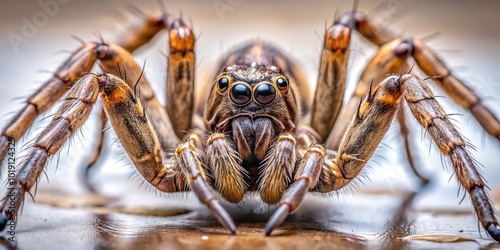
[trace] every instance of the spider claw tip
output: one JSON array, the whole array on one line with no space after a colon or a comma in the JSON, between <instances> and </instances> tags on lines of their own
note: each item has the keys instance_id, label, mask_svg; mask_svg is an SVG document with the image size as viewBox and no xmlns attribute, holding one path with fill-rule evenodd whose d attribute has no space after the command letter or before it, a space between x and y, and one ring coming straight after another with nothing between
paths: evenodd
<instances>
[{"instance_id":1,"label":"spider claw tip","mask_svg":"<svg viewBox=\"0 0 500 250\"><path fill-rule=\"evenodd\" d=\"M491 237L498 242L500 242L500 227L498 223L494 222L487 227L487 230Z\"/></svg>"},{"instance_id":2,"label":"spider claw tip","mask_svg":"<svg viewBox=\"0 0 500 250\"><path fill-rule=\"evenodd\" d=\"M3 213L2 214L0 217L0 232L1 232L6 228L8 221L8 220L7 216Z\"/></svg>"},{"instance_id":3,"label":"spider claw tip","mask_svg":"<svg viewBox=\"0 0 500 250\"><path fill-rule=\"evenodd\" d=\"M289 214L290 213L290 209L287 203L281 205L271 217L268 222L265 229L265 234L266 236L270 236L270 235L274 229L276 227L283 223L283 222Z\"/></svg>"}]
</instances>

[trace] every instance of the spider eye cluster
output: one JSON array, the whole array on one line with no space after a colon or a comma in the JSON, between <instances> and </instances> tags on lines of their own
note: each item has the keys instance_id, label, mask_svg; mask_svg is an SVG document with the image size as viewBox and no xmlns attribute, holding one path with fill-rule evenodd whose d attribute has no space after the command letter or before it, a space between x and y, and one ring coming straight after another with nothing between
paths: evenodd
<instances>
[{"instance_id":1,"label":"spider eye cluster","mask_svg":"<svg viewBox=\"0 0 500 250\"><path fill-rule=\"evenodd\" d=\"M247 83L239 81L232 84L232 78L226 75L222 75L216 82L216 87L219 94L224 95L227 91L231 101L235 104L239 106L245 105L249 103L253 100L260 105L265 106L269 105L274 102L274 101L278 95L278 90L283 94L287 93L289 87L289 83L286 77L282 76L278 76L274 81L274 84L270 82L266 81L259 83L253 87Z\"/></svg>"}]
</instances>

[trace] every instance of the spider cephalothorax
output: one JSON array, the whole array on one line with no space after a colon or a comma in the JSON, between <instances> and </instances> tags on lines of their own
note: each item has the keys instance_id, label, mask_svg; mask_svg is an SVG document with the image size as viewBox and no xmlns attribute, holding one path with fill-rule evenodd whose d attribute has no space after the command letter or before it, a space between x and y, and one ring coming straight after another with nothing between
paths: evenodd
<instances>
[{"instance_id":1,"label":"spider cephalothorax","mask_svg":"<svg viewBox=\"0 0 500 250\"><path fill-rule=\"evenodd\" d=\"M271 146L276 136L283 132L294 132L300 115L298 101L294 93L294 88L287 77L282 73L279 67L275 66L258 65L254 61L248 65L234 65L225 67L220 75L216 78L209 95L205 113L205 120L208 130L221 136L215 138L229 140L221 145L212 147L216 150L221 150L224 157L240 167L230 167L220 166L219 159L211 161L217 166L212 168L216 172L214 180L216 188L226 199L235 202L240 201L247 190L254 190L258 188L260 177L259 169ZM234 179L223 177L228 175L228 169L234 169ZM240 184L235 187L230 184L235 181ZM214 155L219 155L217 153L205 156L209 159ZM239 175L235 171L242 171L245 175ZM215 141L210 141L211 145Z\"/></svg>"}]
</instances>

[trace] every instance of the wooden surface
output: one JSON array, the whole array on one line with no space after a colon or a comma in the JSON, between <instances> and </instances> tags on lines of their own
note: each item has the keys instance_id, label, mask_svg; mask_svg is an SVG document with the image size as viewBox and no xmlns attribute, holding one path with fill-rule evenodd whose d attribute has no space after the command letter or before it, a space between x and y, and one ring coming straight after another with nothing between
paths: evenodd
<instances>
[{"instance_id":1,"label":"wooden surface","mask_svg":"<svg viewBox=\"0 0 500 250\"><path fill-rule=\"evenodd\" d=\"M416 208L415 204L429 191L424 189L420 195L403 192L378 191L373 193L358 192L338 198L313 196L307 198L296 214L289 217L281 227L276 230L271 237L264 237L264 226L274 208L261 207L259 202L252 198L246 200L240 206L226 205L236 222L238 229L236 237L231 235L190 195L183 197L158 197L150 193L137 192L125 183L121 183L120 188L126 196L121 198L114 198L92 195L82 195L68 194L52 189L42 191L37 194L37 204L27 203L17 230L18 245L20 249L199 249L500 249L500 245L495 243L483 233L479 236L476 218L467 207L453 207L437 209ZM409 236L424 236L435 235L431 238L442 237L436 242L404 239ZM445 196L442 200L454 200ZM496 200L496 204L500 204L500 200Z\"/></svg>"}]
</instances>

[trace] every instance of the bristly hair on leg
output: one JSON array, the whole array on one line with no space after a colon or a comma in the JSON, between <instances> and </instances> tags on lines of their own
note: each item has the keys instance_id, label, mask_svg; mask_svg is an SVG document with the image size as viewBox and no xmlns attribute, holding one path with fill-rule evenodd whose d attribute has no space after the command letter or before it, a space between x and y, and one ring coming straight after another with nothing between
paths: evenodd
<instances>
[{"instance_id":1,"label":"bristly hair on leg","mask_svg":"<svg viewBox=\"0 0 500 250\"><path fill-rule=\"evenodd\" d=\"M352 13L353 13L357 12L359 4L359 0L355 0L352 7L352 11L351 9Z\"/></svg>"},{"instance_id":2,"label":"bristly hair on leg","mask_svg":"<svg viewBox=\"0 0 500 250\"><path fill-rule=\"evenodd\" d=\"M372 102L373 102L374 93L372 93L373 88L373 84L374 80L372 78L370 85L368 94L367 101L371 103Z\"/></svg>"},{"instance_id":3,"label":"bristly hair on leg","mask_svg":"<svg viewBox=\"0 0 500 250\"><path fill-rule=\"evenodd\" d=\"M161 12L163 17L165 19L165 23L167 18L168 18L168 14L167 9L163 1L164 0L157 0L157 2L159 6L160 12Z\"/></svg>"},{"instance_id":4,"label":"bristly hair on leg","mask_svg":"<svg viewBox=\"0 0 500 250\"><path fill-rule=\"evenodd\" d=\"M339 15L339 9L337 8L336 7L333 18L331 26L332 25L334 25L336 20L338 19Z\"/></svg>"},{"instance_id":5,"label":"bristly hair on leg","mask_svg":"<svg viewBox=\"0 0 500 250\"><path fill-rule=\"evenodd\" d=\"M415 65L416 65L415 61L413 64L407 73L407 74L411 74L412 70L413 71Z\"/></svg>"},{"instance_id":6,"label":"bristly hair on leg","mask_svg":"<svg viewBox=\"0 0 500 250\"><path fill-rule=\"evenodd\" d=\"M99 71L95 73L89 72L87 73L97 75L109 74L110 72L107 70L105 68L101 61L96 61L96 64L98 67L99 68L95 71Z\"/></svg>"},{"instance_id":7,"label":"bristly hair on leg","mask_svg":"<svg viewBox=\"0 0 500 250\"><path fill-rule=\"evenodd\" d=\"M423 81L426 81L430 79L435 79L442 78L442 76L429 76L425 78L424 77Z\"/></svg>"},{"instance_id":8,"label":"bristly hair on leg","mask_svg":"<svg viewBox=\"0 0 500 250\"><path fill-rule=\"evenodd\" d=\"M146 63L146 60L144 60L143 66L140 74L135 84L134 85L133 91L135 96L137 97L135 98L139 98L139 93L137 91L137 87L142 77L143 77Z\"/></svg>"},{"instance_id":9,"label":"bristly hair on leg","mask_svg":"<svg viewBox=\"0 0 500 250\"><path fill-rule=\"evenodd\" d=\"M360 100L357 107L356 113L356 117L357 121L363 120L362 119L361 115L360 117L360 112L362 104L364 100L365 99L360 99Z\"/></svg>"},{"instance_id":10,"label":"bristly hair on leg","mask_svg":"<svg viewBox=\"0 0 500 250\"><path fill-rule=\"evenodd\" d=\"M427 35L426 35L419 39L420 40L426 42L426 43L435 38L441 35L443 33L440 31L436 31L431 33Z\"/></svg>"},{"instance_id":11,"label":"bristly hair on leg","mask_svg":"<svg viewBox=\"0 0 500 250\"><path fill-rule=\"evenodd\" d=\"M118 61L116 65L120 79L124 79L123 76L119 63ZM125 81L126 83L126 80Z\"/></svg>"},{"instance_id":12,"label":"bristly hair on leg","mask_svg":"<svg viewBox=\"0 0 500 250\"><path fill-rule=\"evenodd\" d=\"M104 45L108 45L104 40L104 39L101 33L99 32L95 33L93 33L94 35L99 40L100 44Z\"/></svg>"},{"instance_id":13,"label":"bristly hair on leg","mask_svg":"<svg viewBox=\"0 0 500 250\"><path fill-rule=\"evenodd\" d=\"M51 54L53 55L57 55L61 54L70 55L74 52L74 50L66 49L62 49L58 50ZM39 71L41 70L37 71L37 72L41 72Z\"/></svg>"},{"instance_id":14,"label":"bristly hair on leg","mask_svg":"<svg viewBox=\"0 0 500 250\"><path fill-rule=\"evenodd\" d=\"M144 19L148 17L148 14L135 5L131 3L128 3L126 8L130 13L134 15L140 19Z\"/></svg>"},{"instance_id":15,"label":"bristly hair on leg","mask_svg":"<svg viewBox=\"0 0 500 250\"><path fill-rule=\"evenodd\" d=\"M72 34L69 36L78 42L82 45L84 45L86 42L81 38L73 34Z\"/></svg>"},{"instance_id":16,"label":"bristly hair on leg","mask_svg":"<svg viewBox=\"0 0 500 250\"><path fill-rule=\"evenodd\" d=\"M122 64L124 76L123 80L126 82L127 82L127 74L126 67L123 65Z\"/></svg>"}]
</instances>

